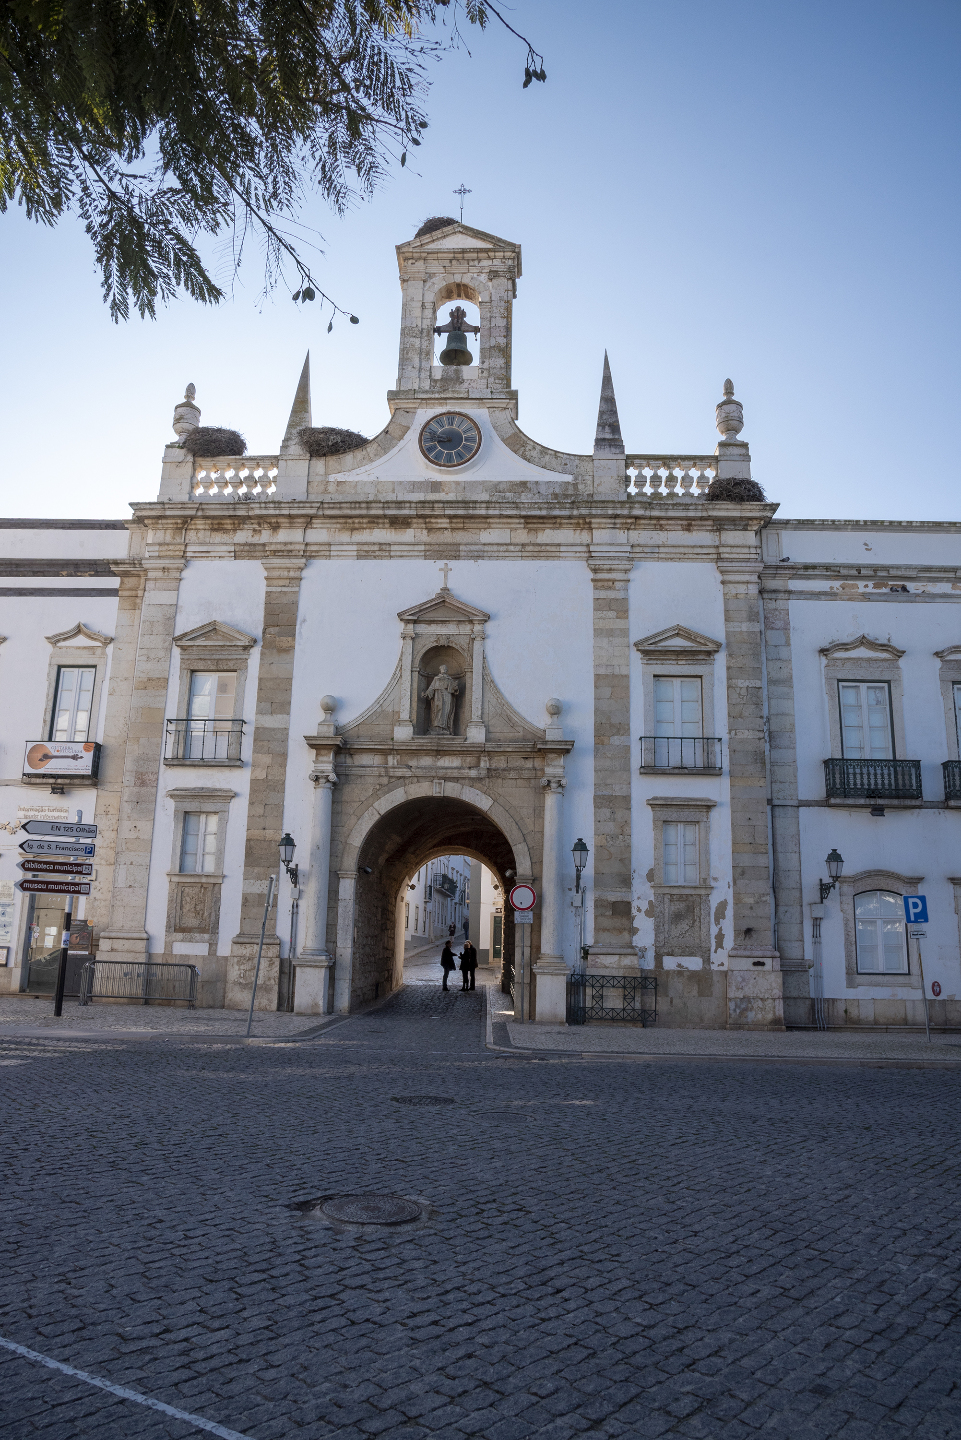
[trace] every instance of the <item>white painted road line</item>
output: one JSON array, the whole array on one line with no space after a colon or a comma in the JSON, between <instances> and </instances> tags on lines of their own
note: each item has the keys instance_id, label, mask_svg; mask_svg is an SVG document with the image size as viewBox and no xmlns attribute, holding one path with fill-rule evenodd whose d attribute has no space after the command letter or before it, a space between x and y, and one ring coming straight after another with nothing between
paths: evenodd
<instances>
[{"instance_id":1,"label":"white painted road line","mask_svg":"<svg viewBox=\"0 0 961 1440\"><path fill-rule=\"evenodd\" d=\"M250 1440L247 1436L199 1416L181 1410L90 1374L4 1338L0 1336L0 1346L25 1358L84 1381L122 1399L136 1403L182 1421L227 1440Z\"/></svg>"}]
</instances>

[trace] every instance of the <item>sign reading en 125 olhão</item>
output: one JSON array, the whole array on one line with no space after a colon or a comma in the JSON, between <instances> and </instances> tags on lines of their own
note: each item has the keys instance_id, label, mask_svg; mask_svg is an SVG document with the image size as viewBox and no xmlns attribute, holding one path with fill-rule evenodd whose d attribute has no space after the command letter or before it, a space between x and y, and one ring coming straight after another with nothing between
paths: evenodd
<instances>
[{"instance_id":1,"label":"sign reading en 125 olh\u00e3o","mask_svg":"<svg viewBox=\"0 0 961 1440\"><path fill-rule=\"evenodd\" d=\"M32 836L40 836L57 837L65 839L88 840L95 840L99 831L96 824L71 823L43 820L31 820L21 824L21 829Z\"/></svg>"},{"instance_id":2,"label":"sign reading en 125 olh\u00e3o","mask_svg":"<svg viewBox=\"0 0 961 1440\"><path fill-rule=\"evenodd\" d=\"M906 921L910 925L924 925L928 923L928 913L925 895L905 895L902 897Z\"/></svg>"},{"instance_id":3,"label":"sign reading en 125 olh\u00e3o","mask_svg":"<svg viewBox=\"0 0 961 1440\"><path fill-rule=\"evenodd\" d=\"M24 756L23 773L24 778L55 778L62 779L79 778L83 783L98 778L101 746L95 742L37 741L27 743Z\"/></svg>"}]
</instances>

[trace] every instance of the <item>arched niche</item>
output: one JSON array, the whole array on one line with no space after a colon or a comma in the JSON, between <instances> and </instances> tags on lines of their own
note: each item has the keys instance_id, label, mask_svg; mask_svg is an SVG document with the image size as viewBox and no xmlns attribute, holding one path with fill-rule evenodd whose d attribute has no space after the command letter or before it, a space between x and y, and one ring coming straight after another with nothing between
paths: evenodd
<instances>
[{"instance_id":1,"label":"arched niche","mask_svg":"<svg viewBox=\"0 0 961 1440\"><path fill-rule=\"evenodd\" d=\"M470 674L469 657L464 651L449 643L429 645L422 653L415 673L417 684L417 705L415 734L424 736L449 734L454 737L466 735L466 722L471 713L470 696ZM457 687L457 693L452 696L452 723L449 730L435 729L432 724L432 700L426 694L432 682L441 672L441 666L446 666Z\"/></svg>"}]
</instances>

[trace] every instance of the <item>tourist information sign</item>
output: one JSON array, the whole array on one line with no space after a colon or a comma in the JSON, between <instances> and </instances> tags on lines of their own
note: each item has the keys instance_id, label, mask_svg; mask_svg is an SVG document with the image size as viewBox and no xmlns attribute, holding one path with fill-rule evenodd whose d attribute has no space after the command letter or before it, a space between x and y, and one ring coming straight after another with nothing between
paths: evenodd
<instances>
[{"instance_id":1,"label":"tourist information sign","mask_svg":"<svg viewBox=\"0 0 961 1440\"><path fill-rule=\"evenodd\" d=\"M65 875L92 876L94 867L86 861L79 861L32 859L18 862L18 868L26 874L37 875L43 874L50 875Z\"/></svg>"},{"instance_id":2,"label":"tourist information sign","mask_svg":"<svg viewBox=\"0 0 961 1440\"><path fill-rule=\"evenodd\" d=\"M89 895L91 891L91 885L88 881L76 880L34 879L25 879L15 883L17 888L23 893L45 893L75 895Z\"/></svg>"},{"instance_id":3,"label":"tourist information sign","mask_svg":"<svg viewBox=\"0 0 961 1440\"><path fill-rule=\"evenodd\" d=\"M21 829L34 836L54 836L66 839L93 840L97 838L98 830L97 824L75 823L33 819L23 823Z\"/></svg>"},{"instance_id":4,"label":"tourist information sign","mask_svg":"<svg viewBox=\"0 0 961 1440\"><path fill-rule=\"evenodd\" d=\"M90 860L94 858L96 851L95 845L86 843L52 840L28 840L20 842L20 848L25 854L32 855L61 856L73 856Z\"/></svg>"}]
</instances>

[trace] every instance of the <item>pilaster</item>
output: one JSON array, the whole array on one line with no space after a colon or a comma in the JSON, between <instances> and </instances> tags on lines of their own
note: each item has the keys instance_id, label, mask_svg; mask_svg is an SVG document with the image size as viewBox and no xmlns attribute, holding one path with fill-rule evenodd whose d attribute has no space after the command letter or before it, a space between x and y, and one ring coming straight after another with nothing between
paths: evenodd
<instances>
[{"instance_id":1,"label":"pilaster","mask_svg":"<svg viewBox=\"0 0 961 1440\"><path fill-rule=\"evenodd\" d=\"M183 559L146 557L142 562L144 578L133 675L126 714L120 708L111 722L126 733L116 831L116 849L113 857L110 913L107 926L101 933L99 951L101 958L143 960L148 955L149 939L145 925L148 886L159 775L164 739L166 698L173 636L175 632L180 579L184 566ZM128 622L132 631L138 585L130 578ZM127 689L126 670L121 666L118 695Z\"/></svg>"},{"instance_id":2,"label":"pilaster","mask_svg":"<svg viewBox=\"0 0 961 1440\"><path fill-rule=\"evenodd\" d=\"M728 1023L731 1028L784 1028L778 953L772 942L771 864L767 807L767 777L764 725L762 643L759 585L760 561L745 558L719 563L723 594L726 646L728 741L732 858L732 904L733 946L729 949Z\"/></svg>"},{"instance_id":3,"label":"pilaster","mask_svg":"<svg viewBox=\"0 0 961 1440\"><path fill-rule=\"evenodd\" d=\"M264 612L255 720L252 746L242 904L239 932L233 939L228 967L227 1008L243 1004L241 997L257 946L269 875L276 872L278 864L277 846L282 832L289 738L289 725L300 583L304 560L300 557L263 558L266 578ZM263 998L262 1008L276 1009L281 966L279 937L267 933L258 999Z\"/></svg>"},{"instance_id":4,"label":"pilaster","mask_svg":"<svg viewBox=\"0 0 961 1440\"><path fill-rule=\"evenodd\" d=\"M637 951L634 944L631 899L630 646L627 584L634 565L627 549L616 551L593 548L588 563L593 579L594 734L594 933L589 967L622 972L637 970Z\"/></svg>"}]
</instances>

